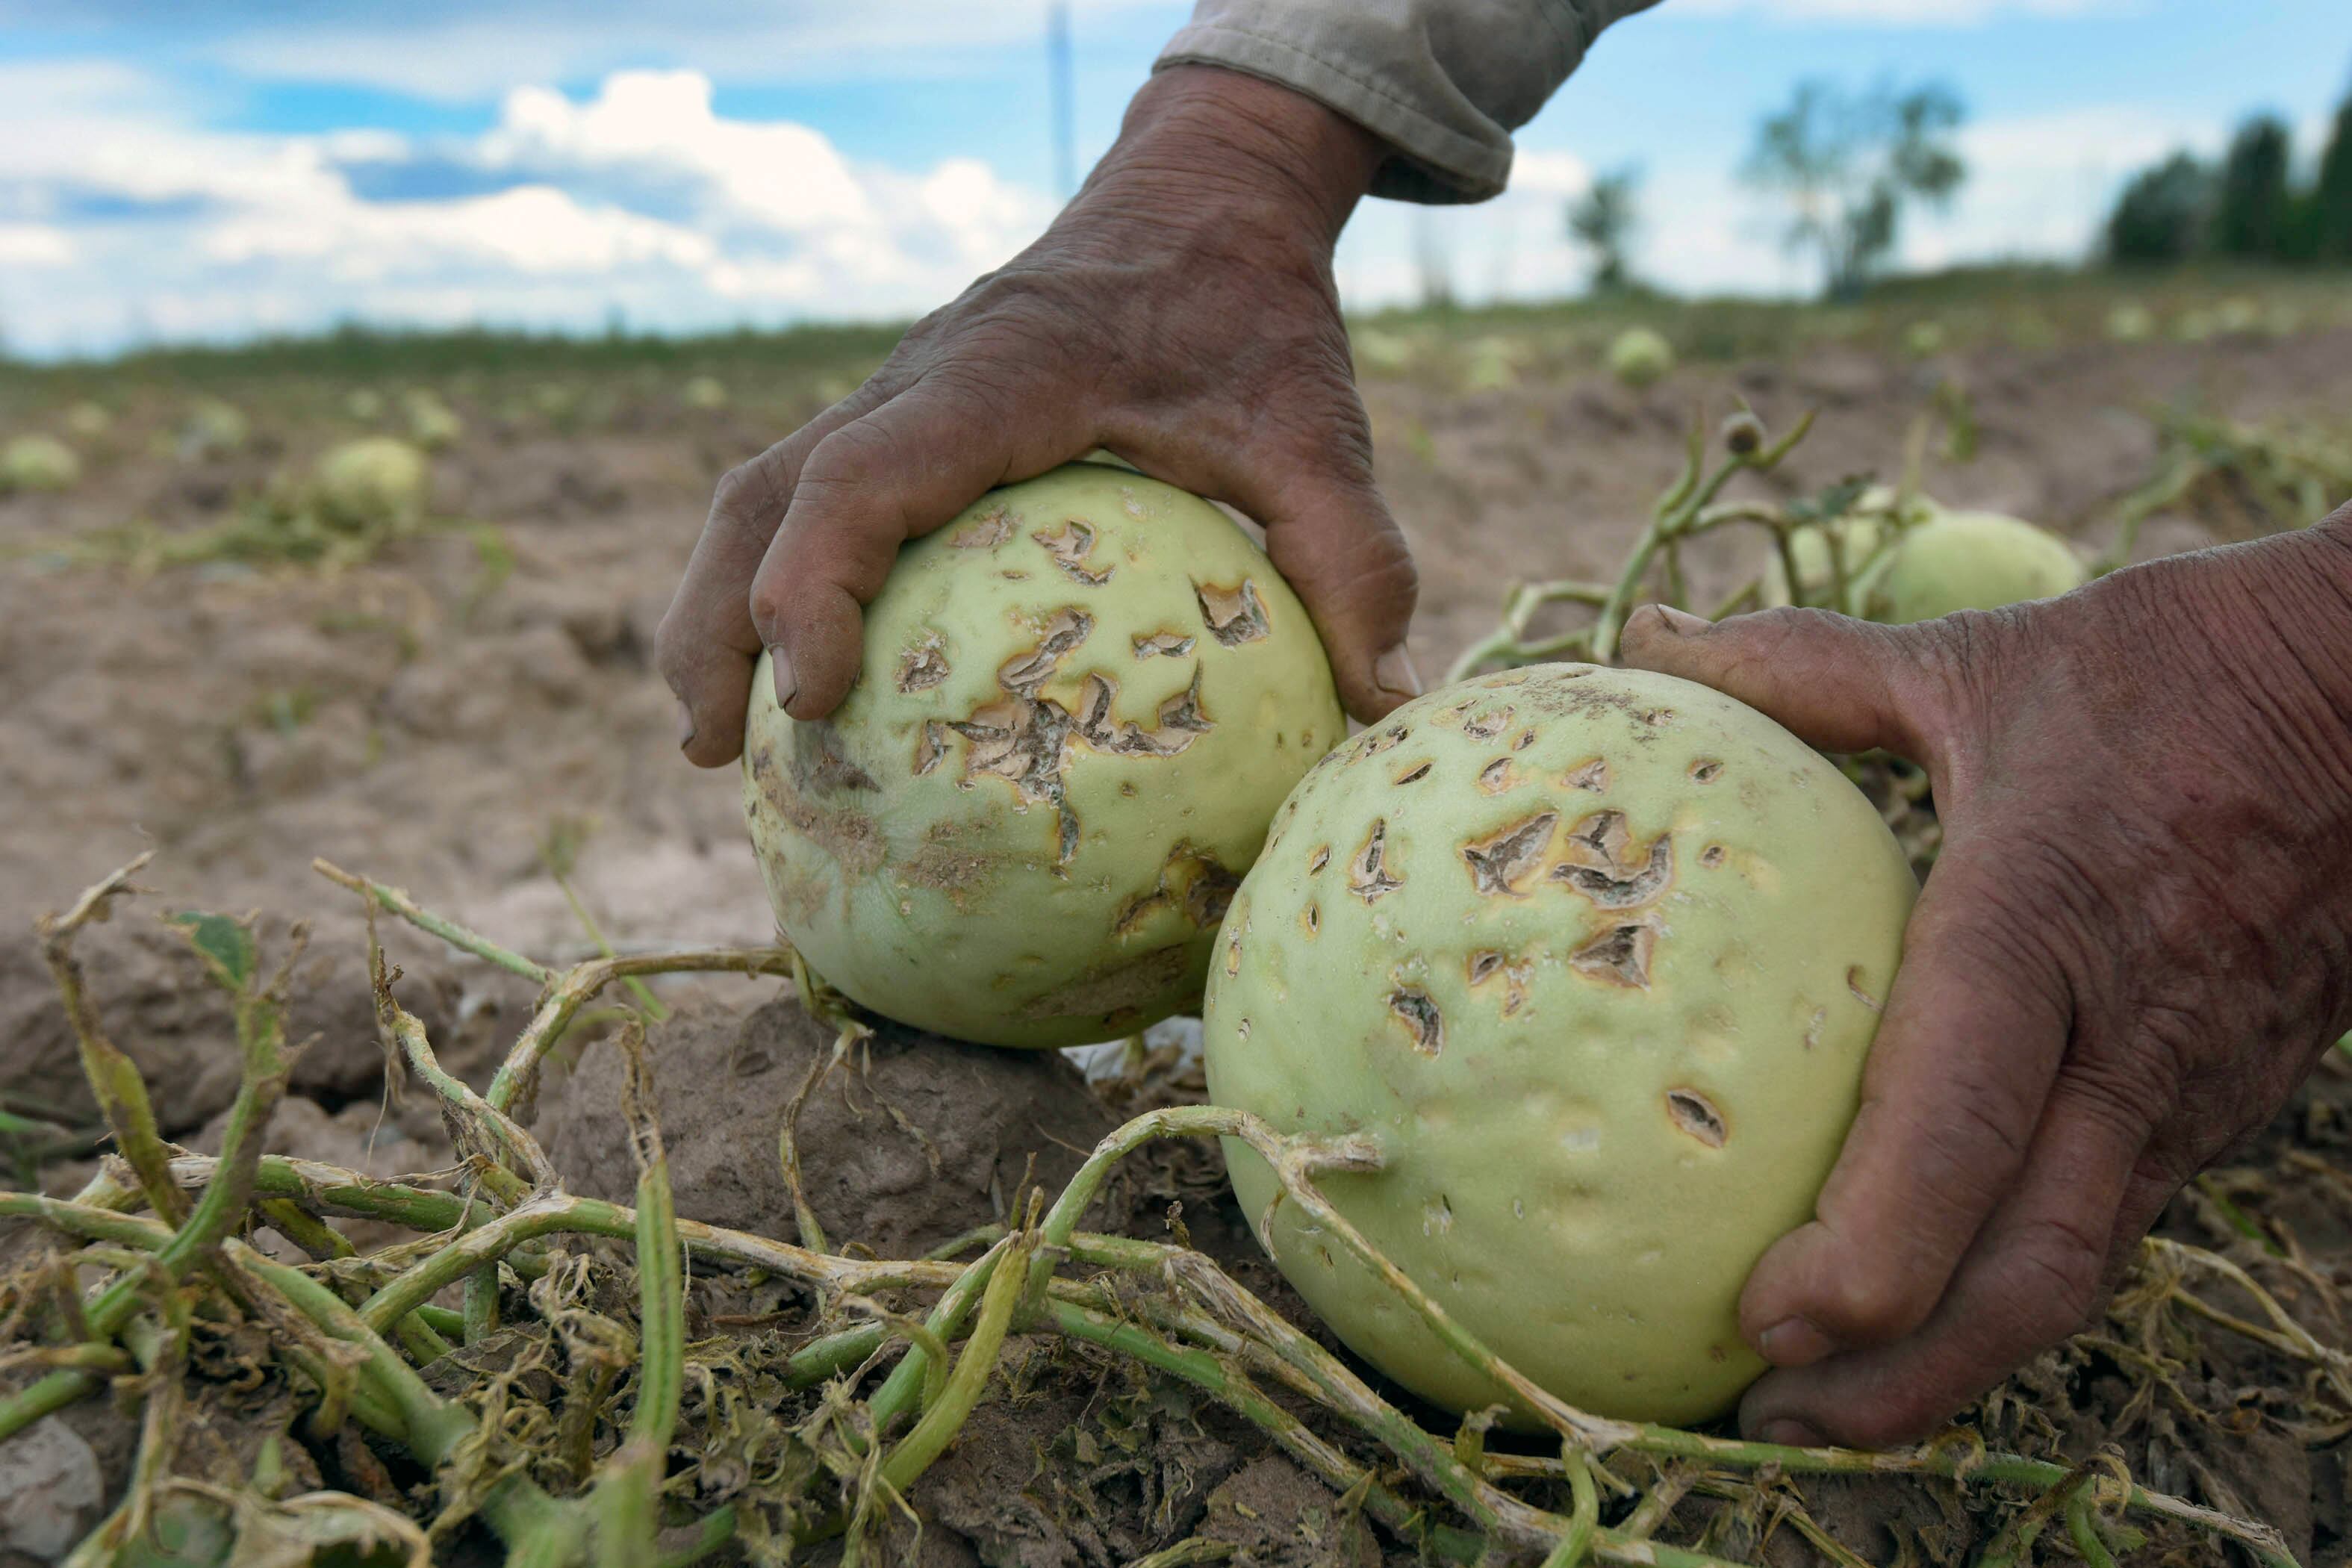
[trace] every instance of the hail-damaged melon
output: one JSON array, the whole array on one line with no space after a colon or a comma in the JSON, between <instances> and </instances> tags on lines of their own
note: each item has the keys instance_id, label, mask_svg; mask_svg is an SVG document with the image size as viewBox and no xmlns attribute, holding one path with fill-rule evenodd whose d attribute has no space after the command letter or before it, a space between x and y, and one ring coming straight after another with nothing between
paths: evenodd
<instances>
[{"instance_id":1,"label":"hail-damaged melon","mask_svg":"<svg viewBox=\"0 0 2352 1568\"><path fill-rule=\"evenodd\" d=\"M1992 512L1944 512L1905 532L1894 547L1880 556L1853 588L1854 613L1887 624L1905 624L1935 618L1966 609L1988 609L2064 594L2088 581L2084 561L2063 538L2021 520Z\"/></svg>"},{"instance_id":2,"label":"hail-damaged melon","mask_svg":"<svg viewBox=\"0 0 2352 1568\"><path fill-rule=\"evenodd\" d=\"M1493 1350L1562 1399L1612 1416L1688 1423L1719 1414L1763 1368L1738 1334L1735 1304L1751 1267L1773 1240L1807 1220L1857 1106L1859 1081L1916 888L1905 857L1868 801L1828 762L1764 716L1707 688L1655 674L1554 664L1488 676L1423 696L1331 752L1294 792L1228 913L1210 979L1204 1042L1211 1099L1297 1134L1369 1134L1382 1152L1378 1172L1325 1176L1324 1191L1372 1243ZM1435 1338L1414 1311L1276 1196L1273 1173L1244 1146L1226 1146L1241 1205L1287 1279L1349 1345L1411 1389L1459 1410L1507 1401Z\"/></svg>"},{"instance_id":3,"label":"hail-damaged melon","mask_svg":"<svg viewBox=\"0 0 2352 1568\"><path fill-rule=\"evenodd\" d=\"M1206 500L1117 467L1082 462L992 492L940 530L905 547L866 616L862 675L845 703L825 721L796 722L776 707L766 661L757 674L744 754L746 810L780 927L814 969L856 1001L879 1013L955 1037L1005 1046L1050 1047L1112 1038L1197 1004L1217 926L1286 791L1345 731L1329 668L1306 612L1258 548Z\"/></svg>"}]
</instances>

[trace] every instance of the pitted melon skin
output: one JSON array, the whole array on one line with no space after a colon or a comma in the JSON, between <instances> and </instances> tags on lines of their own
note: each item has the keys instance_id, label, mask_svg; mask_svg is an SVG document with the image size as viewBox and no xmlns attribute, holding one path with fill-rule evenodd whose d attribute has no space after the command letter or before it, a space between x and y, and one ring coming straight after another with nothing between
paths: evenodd
<instances>
[{"instance_id":1,"label":"pitted melon skin","mask_svg":"<svg viewBox=\"0 0 2352 1568\"><path fill-rule=\"evenodd\" d=\"M775 705L768 660L757 669L744 752L745 810L781 929L817 973L870 1010L961 1039L1013 1047L1053 1047L1113 1038L1197 1005L1218 922L1286 793L1346 729L1327 659L1304 608L1250 538L1206 500L1115 466L1081 462L992 492L943 528L906 546L866 617L863 675L830 719L801 723Z\"/></svg>"},{"instance_id":2,"label":"pitted melon skin","mask_svg":"<svg viewBox=\"0 0 2352 1568\"><path fill-rule=\"evenodd\" d=\"M1906 531L1892 550L1880 556L1853 590L1856 613L1886 624L1909 624L1969 609L1987 610L2065 594L2089 580L2085 564L2066 540L2025 521L1998 513L1952 511L1940 514Z\"/></svg>"},{"instance_id":3,"label":"pitted melon skin","mask_svg":"<svg viewBox=\"0 0 2352 1568\"><path fill-rule=\"evenodd\" d=\"M1829 763L1763 716L1711 689L1656 674L1553 664L1475 679L1420 698L1338 749L1299 784L1228 912L1208 991L1204 1039L1211 1099L1298 1133L1370 1133L1384 1151L1379 1173L1327 1177L1326 1191L1353 1223L1485 1342L1560 1398L1612 1416L1690 1423L1721 1414L1763 1367L1737 1334L1736 1302L1751 1267L1773 1240L1807 1220L1855 1110L1864 1058L1893 975L1916 885L1901 850L1867 800ZM1507 1401L1445 1349L1407 1307L1281 1204L1259 1237L1297 1289L1354 1350L1423 1396L1461 1410ZM1262 1226L1276 1184L1258 1156L1229 1142L1226 1155L1243 1211Z\"/></svg>"}]
</instances>

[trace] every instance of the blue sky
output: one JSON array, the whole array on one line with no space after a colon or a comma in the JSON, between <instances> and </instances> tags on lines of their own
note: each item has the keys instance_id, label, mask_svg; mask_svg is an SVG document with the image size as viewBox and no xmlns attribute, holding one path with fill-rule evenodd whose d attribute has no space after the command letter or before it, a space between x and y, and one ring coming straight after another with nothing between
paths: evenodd
<instances>
[{"instance_id":1,"label":"blue sky","mask_svg":"<svg viewBox=\"0 0 2352 1568\"><path fill-rule=\"evenodd\" d=\"M92 0L69 7L0 0L0 331L22 353L103 352L131 342L312 330L343 319L600 327L614 309L664 330L918 313L1025 244L1055 206L1040 0L776 0L765 5L421 0L305 8L231 1L200 9ZM1951 212L1909 226L1904 255L1915 266L1992 256L2080 254L2100 207L2129 171L2178 144L2212 152L2247 110L2268 108L2294 123L2305 155L2352 80L2352 8L2334 0L1672 0L1612 29L1559 98L1522 132L1514 190L1486 206L1427 213L1372 203L1342 245L1341 286L1357 305L1410 297L1420 247L1438 249L1468 298L1571 292L1582 268L1559 234L1559 206L1596 169L1643 166L1642 269L1687 289L1804 290L1813 277L1776 247L1769 210L1731 178L1757 121L1801 77L1948 80L1968 102L1971 180ZM1122 105L1189 6L1150 0L1075 0L1081 162L1109 142Z\"/></svg>"}]
</instances>

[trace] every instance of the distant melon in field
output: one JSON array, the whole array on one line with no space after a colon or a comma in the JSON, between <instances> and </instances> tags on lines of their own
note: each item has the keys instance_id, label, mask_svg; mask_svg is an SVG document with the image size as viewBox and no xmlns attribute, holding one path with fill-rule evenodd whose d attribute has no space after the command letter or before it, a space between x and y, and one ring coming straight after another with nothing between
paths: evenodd
<instances>
[{"instance_id":1,"label":"distant melon in field","mask_svg":"<svg viewBox=\"0 0 2352 1568\"><path fill-rule=\"evenodd\" d=\"M385 437L370 437L344 443L330 450L320 461L314 476L314 491L320 513L329 522L357 531L413 526L422 517L427 498L428 465L424 454L410 443Z\"/></svg>"},{"instance_id":2,"label":"distant melon in field","mask_svg":"<svg viewBox=\"0 0 2352 1568\"><path fill-rule=\"evenodd\" d=\"M67 490L79 482L82 465L72 449L53 437L36 434L15 437L0 449L0 492Z\"/></svg>"},{"instance_id":3,"label":"distant melon in field","mask_svg":"<svg viewBox=\"0 0 2352 1568\"><path fill-rule=\"evenodd\" d=\"M1675 357L1672 346L1663 335L1649 327L1636 326L1621 332L1611 345L1608 357L1611 372L1622 384L1637 389L1651 385L1674 370Z\"/></svg>"}]
</instances>

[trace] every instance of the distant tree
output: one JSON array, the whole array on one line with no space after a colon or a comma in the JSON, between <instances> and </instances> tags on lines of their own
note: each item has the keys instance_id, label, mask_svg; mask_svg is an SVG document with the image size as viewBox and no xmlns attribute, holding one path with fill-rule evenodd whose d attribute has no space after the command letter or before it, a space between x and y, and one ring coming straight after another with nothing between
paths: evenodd
<instances>
[{"instance_id":1,"label":"distant tree","mask_svg":"<svg viewBox=\"0 0 2352 1568\"><path fill-rule=\"evenodd\" d=\"M2168 264L2185 261L2202 249L2214 203L2214 176L2210 169L2184 151L2136 176L2124 189L2106 224L2107 252L2113 261L2134 264Z\"/></svg>"},{"instance_id":2,"label":"distant tree","mask_svg":"<svg viewBox=\"0 0 2352 1568\"><path fill-rule=\"evenodd\" d=\"M2310 195L2312 249L2318 258L2352 261L2352 96L2336 111L2330 139L2321 159L2314 189Z\"/></svg>"},{"instance_id":3,"label":"distant tree","mask_svg":"<svg viewBox=\"0 0 2352 1568\"><path fill-rule=\"evenodd\" d=\"M2213 249L2221 256L2273 260L2287 252L2292 226L2292 201L2289 189L2290 142L2287 127L2273 116L2258 116L2243 124L2233 139L2221 171L2211 233Z\"/></svg>"},{"instance_id":4,"label":"distant tree","mask_svg":"<svg viewBox=\"0 0 2352 1568\"><path fill-rule=\"evenodd\" d=\"M1822 261L1827 292L1833 298L1852 298L1893 250L1905 205L1916 198L1940 205L1960 185L1967 173L1953 135L1965 116L1963 107L1949 88L1931 83L1899 94L1884 83L1855 98L1823 81L1800 82L1788 108L1763 120L1742 176L1755 185L1784 195L1794 209L1783 239L1791 250L1812 250Z\"/></svg>"},{"instance_id":5,"label":"distant tree","mask_svg":"<svg viewBox=\"0 0 2352 1568\"><path fill-rule=\"evenodd\" d=\"M1571 201L1566 213L1569 235L1591 253L1592 261L1591 288L1598 293L1623 292L1633 282L1627 253L1638 222L1637 193L1641 178L1639 169L1630 166L1596 177L1586 193Z\"/></svg>"}]
</instances>

